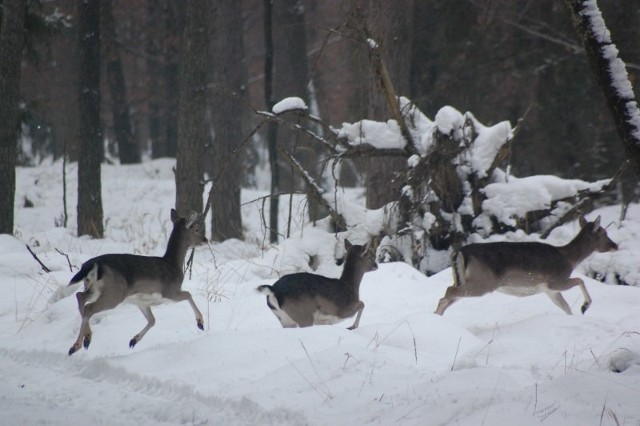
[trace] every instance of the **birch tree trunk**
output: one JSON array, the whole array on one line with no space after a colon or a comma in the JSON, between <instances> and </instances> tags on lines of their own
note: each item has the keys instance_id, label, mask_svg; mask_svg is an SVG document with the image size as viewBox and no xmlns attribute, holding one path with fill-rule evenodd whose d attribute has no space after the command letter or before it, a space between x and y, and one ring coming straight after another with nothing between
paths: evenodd
<instances>
[{"instance_id":1,"label":"birch tree trunk","mask_svg":"<svg viewBox=\"0 0 640 426\"><path fill-rule=\"evenodd\" d=\"M618 50L612 41L610 33L599 9L596 0L565 0L571 15L574 27L585 48L588 57L599 85L603 91L608 105L613 115L617 131L629 159L633 162L636 173L640 175L640 114L631 83L628 77L624 63L618 56Z\"/></svg>"}]
</instances>

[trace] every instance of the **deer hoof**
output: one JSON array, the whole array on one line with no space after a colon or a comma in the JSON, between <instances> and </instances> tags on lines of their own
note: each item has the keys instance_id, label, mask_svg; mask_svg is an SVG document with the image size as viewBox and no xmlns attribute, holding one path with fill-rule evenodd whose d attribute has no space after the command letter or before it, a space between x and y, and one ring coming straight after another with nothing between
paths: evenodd
<instances>
[{"instance_id":1,"label":"deer hoof","mask_svg":"<svg viewBox=\"0 0 640 426\"><path fill-rule=\"evenodd\" d=\"M199 329L204 331L204 327L203 320L201 319L197 319L197 326Z\"/></svg>"},{"instance_id":2,"label":"deer hoof","mask_svg":"<svg viewBox=\"0 0 640 426\"><path fill-rule=\"evenodd\" d=\"M91 336L85 336L85 337L83 341L83 345L85 349L89 349L88 348L91 342Z\"/></svg>"},{"instance_id":3,"label":"deer hoof","mask_svg":"<svg viewBox=\"0 0 640 426\"><path fill-rule=\"evenodd\" d=\"M79 350L79 344L75 344L69 349L68 354L70 356L75 353L75 352Z\"/></svg>"},{"instance_id":4,"label":"deer hoof","mask_svg":"<svg viewBox=\"0 0 640 426\"><path fill-rule=\"evenodd\" d=\"M129 343L129 347L132 349L134 348L137 343L138 342L136 337L135 337L131 339Z\"/></svg>"},{"instance_id":5,"label":"deer hoof","mask_svg":"<svg viewBox=\"0 0 640 426\"><path fill-rule=\"evenodd\" d=\"M588 308L589 308L590 304L586 303L582 305L581 309L581 313L584 314Z\"/></svg>"}]
</instances>

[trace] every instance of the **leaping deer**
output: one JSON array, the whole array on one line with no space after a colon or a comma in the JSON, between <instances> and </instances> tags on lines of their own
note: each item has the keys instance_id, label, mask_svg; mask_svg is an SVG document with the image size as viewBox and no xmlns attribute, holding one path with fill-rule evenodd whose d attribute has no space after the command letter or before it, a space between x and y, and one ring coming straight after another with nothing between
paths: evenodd
<instances>
[{"instance_id":1,"label":"leaping deer","mask_svg":"<svg viewBox=\"0 0 640 426\"><path fill-rule=\"evenodd\" d=\"M188 248L206 242L202 228L202 217L193 211L188 219L179 217L176 211L172 208L171 215L173 226L164 256L156 257L127 254L107 254L90 259L83 264L80 270L71 280L69 286L84 280L84 291L76 294L79 309L82 319L80 330L77 340L68 352L70 356L80 349L83 344L87 350L91 342L92 334L89 322L94 314L111 309L126 301L137 305L147 320L147 325L129 341L129 345L132 349L156 323L150 307L169 301L179 302L185 300L189 302L195 314L197 327L203 331L204 324L202 315L189 292L181 289L184 276L184 260Z\"/></svg>"},{"instance_id":2,"label":"leaping deer","mask_svg":"<svg viewBox=\"0 0 640 426\"><path fill-rule=\"evenodd\" d=\"M450 305L464 297L478 297L497 290L504 293L517 296L527 296L543 292L567 314L571 314L571 309L560 292L579 285L585 300L581 308L583 315L592 302L582 279L569 277L578 264L595 251L600 252L616 251L618 247L608 236L605 229L600 226L600 216L591 223L580 217L581 230L571 242L564 246L558 247L538 242L501 242L472 244L465 246L453 255L452 264L454 284L447 289L445 295L439 302L435 313L441 316Z\"/></svg>"}]
</instances>

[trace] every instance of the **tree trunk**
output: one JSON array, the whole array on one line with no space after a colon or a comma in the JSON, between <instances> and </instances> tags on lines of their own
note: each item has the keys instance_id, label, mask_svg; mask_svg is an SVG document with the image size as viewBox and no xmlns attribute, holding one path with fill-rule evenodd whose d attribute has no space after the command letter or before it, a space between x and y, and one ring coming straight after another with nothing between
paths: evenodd
<instances>
[{"instance_id":1,"label":"tree trunk","mask_svg":"<svg viewBox=\"0 0 640 426\"><path fill-rule=\"evenodd\" d=\"M100 123L100 0L80 0L78 4L78 9L80 80L79 96L80 124L80 141L78 172L78 235L89 235L95 238L103 238L103 215L101 193L101 164L103 157L103 144Z\"/></svg>"},{"instance_id":2,"label":"tree trunk","mask_svg":"<svg viewBox=\"0 0 640 426\"><path fill-rule=\"evenodd\" d=\"M371 0L371 31L373 36L380 45L383 52L383 59L387 67L397 96L409 96L410 67L412 36L412 26L413 0L404 0L393 2L389 2L385 0ZM372 209L380 208L388 203L399 199L401 188L404 184L405 178L402 174L406 168L406 162L400 158L387 158L382 157L369 159L366 182L366 200L367 208ZM378 70L373 70L371 77L371 84L369 104L369 119L386 121L393 116L383 89L380 85Z\"/></svg>"},{"instance_id":3,"label":"tree trunk","mask_svg":"<svg viewBox=\"0 0 640 426\"><path fill-rule=\"evenodd\" d=\"M184 28L185 14L181 4L170 0L147 0L148 24L150 34L147 47L147 63L149 107L149 135L151 143L151 158L176 157L177 149L177 141L179 85L179 64L180 42Z\"/></svg>"},{"instance_id":4,"label":"tree trunk","mask_svg":"<svg viewBox=\"0 0 640 426\"><path fill-rule=\"evenodd\" d=\"M211 16L211 0L187 0L187 18L182 47L180 74L180 92L178 126L178 149L176 165L176 208L181 216L187 216L191 210L199 213L203 211L203 172L202 155L207 133L207 124L205 120L207 81L209 62L209 20Z\"/></svg>"},{"instance_id":5,"label":"tree trunk","mask_svg":"<svg viewBox=\"0 0 640 426\"><path fill-rule=\"evenodd\" d=\"M278 163L277 142L277 138L278 128L275 122L268 123L267 136L268 152L271 174L270 203L269 225L270 243L277 243L279 234L278 229L279 203L280 183L280 168ZM265 54L264 70L265 80L264 86L265 90L265 103L269 112L275 104L273 93L273 72L274 68L273 64L274 56L273 33L273 21L272 0L264 0L264 26Z\"/></svg>"},{"instance_id":6,"label":"tree trunk","mask_svg":"<svg viewBox=\"0 0 640 426\"><path fill-rule=\"evenodd\" d=\"M214 92L213 116L215 128L214 156L213 161L214 190L211 207L212 213L212 240L217 241L243 237L240 203L240 195L243 164L235 149L243 141L243 125L246 109L237 97L243 97L247 81L247 73L244 54L242 0L225 0L219 2L216 9L214 72L216 85L222 87ZM229 95L228 91L233 92L234 96Z\"/></svg>"},{"instance_id":7,"label":"tree trunk","mask_svg":"<svg viewBox=\"0 0 640 426\"><path fill-rule=\"evenodd\" d=\"M599 85L603 91L608 105L613 115L618 134L622 142L628 157L633 162L636 173L640 175L640 114L633 90L626 71L624 62L618 56L618 51L610 38L610 34L595 1L579 0L565 0L570 12L574 26L583 44Z\"/></svg>"},{"instance_id":8,"label":"tree trunk","mask_svg":"<svg viewBox=\"0 0 640 426\"><path fill-rule=\"evenodd\" d=\"M2 13L0 13L0 85L0 146L0 234L13 234L14 226L15 187L16 185L15 172L18 128L19 130L19 98L20 68L21 64L26 4L25 0L4 0L2 4Z\"/></svg>"},{"instance_id":9,"label":"tree trunk","mask_svg":"<svg viewBox=\"0 0 640 426\"><path fill-rule=\"evenodd\" d=\"M113 0L102 0L102 16L106 37L103 38L105 50L107 78L109 90L113 120L114 133L118 147L120 164L136 164L141 162L140 152L134 140L127 100L127 94L121 59L116 40L117 40L116 27L112 8Z\"/></svg>"},{"instance_id":10,"label":"tree trunk","mask_svg":"<svg viewBox=\"0 0 640 426\"><path fill-rule=\"evenodd\" d=\"M300 0L273 0L274 70L274 98L276 102L288 97L294 96L303 99L308 106L311 100L308 88L309 82L309 67L308 63L305 10ZM278 131L279 144L294 156L315 181L320 185L320 162L319 157L320 151L316 143L300 136L300 133L281 126ZM280 163L281 188L285 190L307 190L308 198L309 216L311 220L317 220L323 212L320 204L316 199L315 194L306 184L304 179L300 179L287 163Z\"/></svg>"}]
</instances>

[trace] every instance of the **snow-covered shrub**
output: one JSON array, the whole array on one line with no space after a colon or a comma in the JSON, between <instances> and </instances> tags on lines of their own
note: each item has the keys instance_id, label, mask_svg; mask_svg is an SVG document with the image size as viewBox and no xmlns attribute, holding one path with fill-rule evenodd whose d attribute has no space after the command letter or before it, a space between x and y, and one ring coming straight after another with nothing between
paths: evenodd
<instances>
[{"instance_id":1,"label":"snow-covered shrub","mask_svg":"<svg viewBox=\"0 0 640 426\"><path fill-rule=\"evenodd\" d=\"M406 125L411 135L410 142L403 137L399 125L392 119L385 123L368 120L345 124L336 131L339 138L345 139L350 146L371 145L374 149L401 150L406 153L407 163L405 174L406 183L399 195L399 201L386 209L395 212L394 222L382 243L381 259L400 257L428 275L448 267L449 251L468 242L481 240L495 234L503 234L521 230L525 233L538 232L546 236L552 228L577 215L578 209L608 184L609 180L590 182L564 179L554 176L535 176L518 178L510 174L506 163L515 131L509 122L503 121L489 127L482 124L469 112L461 113L448 105L440 109L432 121L406 98L400 98L400 104Z\"/></svg>"}]
</instances>

